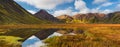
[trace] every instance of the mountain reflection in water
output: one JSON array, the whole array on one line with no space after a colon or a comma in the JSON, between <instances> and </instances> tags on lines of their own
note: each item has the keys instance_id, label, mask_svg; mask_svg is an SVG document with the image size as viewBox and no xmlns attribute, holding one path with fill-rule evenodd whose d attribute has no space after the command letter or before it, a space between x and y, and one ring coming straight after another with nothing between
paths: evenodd
<instances>
[{"instance_id":1,"label":"mountain reflection in water","mask_svg":"<svg viewBox=\"0 0 120 47\"><path fill-rule=\"evenodd\" d=\"M46 45L42 42L43 41L38 38L34 36L31 36L31 37L26 40L26 41L22 43L22 47L38 47ZM62 34L56 32L54 33L47 38L51 37L56 36L61 36Z\"/></svg>"}]
</instances>

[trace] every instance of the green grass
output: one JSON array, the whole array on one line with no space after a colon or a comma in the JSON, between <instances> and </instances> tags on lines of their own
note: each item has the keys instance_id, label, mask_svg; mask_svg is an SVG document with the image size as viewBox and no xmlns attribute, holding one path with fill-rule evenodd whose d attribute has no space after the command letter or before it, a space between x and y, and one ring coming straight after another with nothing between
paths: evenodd
<instances>
[{"instance_id":1,"label":"green grass","mask_svg":"<svg viewBox=\"0 0 120 47\"><path fill-rule=\"evenodd\" d=\"M21 47L21 42L17 41L19 40L23 39L22 38L10 36L0 36L0 47Z\"/></svg>"}]
</instances>

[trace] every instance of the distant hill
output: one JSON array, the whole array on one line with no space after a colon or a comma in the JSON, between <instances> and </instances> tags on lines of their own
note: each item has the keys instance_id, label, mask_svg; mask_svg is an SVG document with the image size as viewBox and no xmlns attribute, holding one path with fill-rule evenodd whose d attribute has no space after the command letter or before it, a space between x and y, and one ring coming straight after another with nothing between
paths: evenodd
<instances>
[{"instance_id":1,"label":"distant hill","mask_svg":"<svg viewBox=\"0 0 120 47\"><path fill-rule=\"evenodd\" d=\"M107 23L112 24L119 24L120 22L120 12L114 12L112 13L106 14L96 13L92 13L82 14L78 14L71 16L66 15L58 16L57 18L65 22L66 23L66 21L70 21L68 22L67 23L96 23L109 24ZM63 20L63 19L67 19L68 20Z\"/></svg>"},{"instance_id":2,"label":"distant hill","mask_svg":"<svg viewBox=\"0 0 120 47\"><path fill-rule=\"evenodd\" d=\"M110 12L107 16L107 19L106 24L107 22L110 23L117 24L115 23L120 24L120 11L117 12L111 13Z\"/></svg>"},{"instance_id":3,"label":"distant hill","mask_svg":"<svg viewBox=\"0 0 120 47\"><path fill-rule=\"evenodd\" d=\"M71 16L67 15L62 15L55 18L59 19L61 22L65 23L73 20L73 18Z\"/></svg>"}]
</instances>

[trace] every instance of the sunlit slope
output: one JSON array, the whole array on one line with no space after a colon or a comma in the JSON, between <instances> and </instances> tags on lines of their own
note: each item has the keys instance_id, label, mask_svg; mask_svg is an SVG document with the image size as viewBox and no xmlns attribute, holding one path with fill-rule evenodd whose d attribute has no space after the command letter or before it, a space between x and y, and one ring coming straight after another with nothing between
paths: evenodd
<instances>
[{"instance_id":1,"label":"sunlit slope","mask_svg":"<svg viewBox=\"0 0 120 47\"><path fill-rule=\"evenodd\" d=\"M49 23L46 21L42 20L35 17L31 14L28 12L18 4L12 0L0 0L0 25L8 25L23 24L42 24ZM26 38L26 39L31 36L37 32L41 31L40 30L39 28L39 30L33 29L0 29L0 36L4 35L5 37L5 35L10 36L14 36L22 38Z\"/></svg>"},{"instance_id":2,"label":"sunlit slope","mask_svg":"<svg viewBox=\"0 0 120 47\"><path fill-rule=\"evenodd\" d=\"M29 13L15 2L12 0L0 0L0 24L35 24L44 23L46 22L39 20L41 19L36 18L33 16L31 16L33 15Z\"/></svg>"}]
</instances>

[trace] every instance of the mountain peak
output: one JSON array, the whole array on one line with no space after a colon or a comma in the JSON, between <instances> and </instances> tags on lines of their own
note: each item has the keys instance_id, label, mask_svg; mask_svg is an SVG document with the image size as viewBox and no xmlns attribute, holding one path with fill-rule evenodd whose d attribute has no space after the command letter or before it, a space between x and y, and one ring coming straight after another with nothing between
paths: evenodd
<instances>
[{"instance_id":1,"label":"mountain peak","mask_svg":"<svg viewBox=\"0 0 120 47\"><path fill-rule=\"evenodd\" d=\"M46 10L42 9L38 12L43 13L48 13Z\"/></svg>"},{"instance_id":2,"label":"mountain peak","mask_svg":"<svg viewBox=\"0 0 120 47\"><path fill-rule=\"evenodd\" d=\"M54 22L58 22L58 19L53 16L54 15L49 14L46 10L42 9L40 11L35 14L34 15L38 18L49 21Z\"/></svg>"}]
</instances>

